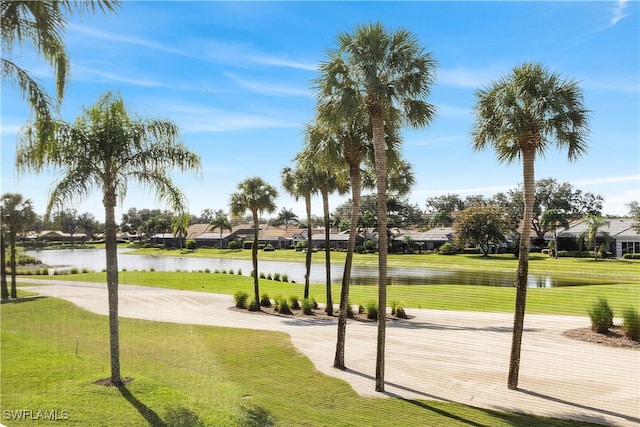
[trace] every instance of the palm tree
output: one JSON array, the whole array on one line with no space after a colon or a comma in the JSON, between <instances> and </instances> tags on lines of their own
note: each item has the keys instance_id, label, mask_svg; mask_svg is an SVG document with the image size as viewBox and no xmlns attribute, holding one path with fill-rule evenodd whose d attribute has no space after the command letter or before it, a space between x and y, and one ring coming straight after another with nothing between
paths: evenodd
<instances>
[{"instance_id":1,"label":"palm tree","mask_svg":"<svg viewBox=\"0 0 640 427\"><path fill-rule=\"evenodd\" d=\"M23 130L19 143L16 161L19 172L32 171L40 172L47 166L63 170L63 176L55 185L49 199L47 216L55 206L61 206L88 195L95 188L101 189L105 214L105 236L110 335L111 365L111 382L116 385L122 385L120 370L118 314L118 273L115 207L125 196L129 179L155 190L160 200L166 200L175 211L185 211L186 202L180 189L172 182L169 173L172 169L196 172L200 170L200 157L179 141L179 128L171 121L152 119L134 119L130 116L120 95L107 93L72 124L61 121L55 122L55 133L52 138L47 132L41 132L36 124L29 125Z\"/></svg>"},{"instance_id":2,"label":"palm tree","mask_svg":"<svg viewBox=\"0 0 640 427\"><path fill-rule=\"evenodd\" d=\"M211 222L210 224L212 232L216 228L220 229L219 249L222 249L222 236L223 230L227 230L232 231L232 225L227 216L220 210L216 212L215 218Z\"/></svg>"},{"instance_id":3,"label":"palm tree","mask_svg":"<svg viewBox=\"0 0 640 427\"><path fill-rule=\"evenodd\" d=\"M592 247L594 252L594 260L597 261L598 254L597 247L597 236L599 233L605 235L605 237L608 237L608 233L600 231L605 226L609 226L611 222L604 217L597 215L593 215L591 214L586 216L584 220L587 224L587 228L584 232L580 233L580 237L585 241L588 247Z\"/></svg>"},{"instance_id":4,"label":"palm tree","mask_svg":"<svg viewBox=\"0 0 640 427\"><path fill-rule=\"evenodd\" d=\"M583 95L576 81L562 79L538 63L525 63L514 68L511 74L476 92L475 120L473 132L473 146L475 150L480 150L490 145L494 148L500 161L510 163L521 158L523 167L523 186L524 204L516 284L517 289L515 307L514 323L508 383L510 389L517 389L526 298L530 237L533 215L535 191L534 165L536 156L542 156L553 140L558 147L567 148L569 161L574 160L588 149L585 140L588 130L588 112L583 105Z\"/></svg>"},{"instance_id":5,"label":"palm tree","mask_svg":"<svg viewBox=\"0 0 640 427\"><path fill-rule=\"evenodd\" d=\"M281 173L281 177L283 188L294 197L296 201L302 196L305 201L305 208L307 216L307 248L305 262L306 271L305 276L304 299L309 298L310 275L312 255L312 228L311 205L311 197L317 190L314 171L310 162L302 162L298 161L296 168L284 167Z\"/></svg>"},{"instance_id":6,"label":"palm tree","mask_svg":"<svg viewBox=\"0 0 640 427\"><path fill-rule=\"evenodd\" d=\"M307 142L307 148L319 165L327 167L341 163L346 164L351 189L352 203L350 229L342 281L338 322L338 327L334 367L342 370L346 369L344 353L345 353L346 327L348 313L350 278L358 224L358 217L361 199L362 181L361 165L365 157L371 149L370 127L367 125L368 121L363 109L359 110L363 115L348 117L334 115L334 111L330 105L319 103L318 108L318 127L310 130Z\"/></svg>"},{"instance_id":7,"label":"palm tree","mask_svg":"<svg viewBox=\"0 0 640 427\"><path fill-rule=\"evenodd\" d=\"M326 284L326 315L333 316L332 286L331 279L331 256L330 227L329 194L336 192L343 194L348 191L348 184L344 173L344 169L333 163L324 163L323 159L319 159L315 151L315 143L313 140L330 138L323 128L317 124L314 126L307 126L305 134L305 145L302 151L296 156L296 160L312 165L315 170L316 186L322 197L325 235L325 262Z\"/></svg>"},{"instance_id":8,"label":"palm tree","mask_svg":"<svg viewBox=\"0 0 640 427\"><path fill-rule=\"evenodd\" d=\"M297 221L298 219L297 215L291 210L287 209L283 207L279 213L277 219L278 223L280 224L284 223L285 225L285 230L288 230L288 223L292 221Z\"/></svg>"},{"instance_id":9,"label":"palm tree","mask_svg":"<svg viewBox=\"0 0 640 427\"><path fill-rule=\"evenodd\" d=\"M16 279L16 236L21 233L24 233L30 225L34 223L36 219L31 200L23 198L21 194L11 193L7 193L2 196L0 209L2 218L3 235L5 230L8 235L11 279L11 298L17 298ZM6 299L9 296L6 288L6 273L5 266L3 263L2 268L2 274L4 277L4 287L2 290L2 299Z\"/></svg>"},{"instance_id":10,"label":"palm tree","mask_svg":"<svg viewBox=\"0 0 640 427\"><path fill-rule=\"evenodd\" d=\"M543 230L547 230L552 229L554 234L554 258L558 259L558 243L557 228L562 227L565 229L569 227L569 222L567 218L567 214L565 212L558 209L549 209L542 214L540 218L540 225Z\"/></svg>"},{"instance_id":11,"label":"palm tree","mask_svg":"<svg viewBox=\"0 0 640 427\"><path fill-rule=\"evenodd\" d=\"M431 54L424 51L413 34L404 30L389 33L381 23L358 26L352 34L342 32L337 39L339 49L329 52L329 61L320 66L321 76L318 80L320 92L318 100L328 108L349 117L359 108L365 108L368 113L372 127L378 200L378 211L380 229L378 278L379 288L378 341L376 363L376 391L384 391L384 359L387 271L387 237L386 233L387 217L386 207L387 179L385 124L408 124L415 127L425 126L432 120L435 111L433 106L425 101L435 77L435 62Z\"/></svg>"},{"instance_id":12,"label":"palm tree","mask_svg":"<svg viewBox=\"0 0 640 427\"><path fill-rule=\"evenodd\" d=\"M237 187L239 191L231 194L230 201L230 206L232 215L242 216L248 209L251 212L254 226L254 240L252 246L253 280L254 278L254 300L251 306L258 311L260 298L259 289L259 281L257 252L259 236L259 222L258 213L263 212L273 213L276 208L275 203L278 193L276 189L267 183L261 177L253 177L240 182Z\"/></svg>"},{"instance_id":13,"label":"palm tree","mask_svg":"<svg viewBox=\"0 0 640 427\"><path fill-rule=\"evenodd\" d=\"M62 37L67 25L67 16L75 12L81 14L86 10L91 11L114 12L120 4L120 0L80 1L14 1L2 1L0 5L2 36L2 52L10 56L16 46L22 47L27 41L44 60L54 68L58 105L62 100L69 73L69 64ZM19 89L23 98L28 101L42 130L50 123L52 110L56 104L30 73L17 65L8 57L1 57L0 61L2 78L12 81Z\"/></svg>"},{"instance_id":14,"label":"palm tree","mask_svg":"<svg viewBox=\"0 0 640 427\"><path fill-rule=\"evenodd\" d=\"M183 239L186 237L190 218L190 214L182 212L172 218L171 229L175 239L177 237L180 250L183 246Z\"/></svg>"}]
</instances>

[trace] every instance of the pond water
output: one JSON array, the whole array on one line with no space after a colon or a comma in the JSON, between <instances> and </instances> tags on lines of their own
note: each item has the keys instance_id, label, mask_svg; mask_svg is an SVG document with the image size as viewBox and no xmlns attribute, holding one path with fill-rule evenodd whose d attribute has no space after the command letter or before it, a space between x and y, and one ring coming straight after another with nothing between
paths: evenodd
<instances>
[{"instance_id":1,"label":"pond water","mask_svg":"<svg viewBox=\"0 0 640 427\"><path fill-rule=\"evenodd\" d=\"M252 269L252 264L250 260L208 258L197 258L127 254L128 249L119 249L118 264L119 270L192 271L215 271L232 270L236 272L241 269L243 275L249 275ZM457 285L505 286L513 286L516 273L480 272L465 272L424 268L388 268L389 285L434 285L438 284ZM103 271L106 267L105 251L101 249L70 249L60 250L28 251L27 254L41 260L45 264L52 266L51 273L55 270L64 271L74 267L81 269L86 268L92 271ZM268 274L287 274L289 282L304 283L305 270L304 263L265 261L259 260L259 271ZM574 279L529 274L528 287L550 287L597 284L603 284L602 280L597 282L582 278ZM377 268L353 267L352 272L352 284L367 285L377 285ZM313 263L310 278L311 283L325 283L325 263ZM338 284L342 281L343 264L332 264L332 282Z\"/></svg>"}]
</instances>

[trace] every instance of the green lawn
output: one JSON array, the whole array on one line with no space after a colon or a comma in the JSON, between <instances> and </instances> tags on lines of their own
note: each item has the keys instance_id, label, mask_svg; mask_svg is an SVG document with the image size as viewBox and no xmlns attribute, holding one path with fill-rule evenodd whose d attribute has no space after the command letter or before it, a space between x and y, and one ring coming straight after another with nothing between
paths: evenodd
<instances>
[{"instance_id":1,"label":"green lawn","mask_svg":"<svg viewBox=\"0 0 640 427\"><path fill-rule=\"evenodd\" d=\"M399 301L404 307L455 310L510 312L514 309L515 288L465 285L393 285L388 288L388 302ZM621 314L625 307L634 307L640 311L640 282L627 280L615 285L576 286L552 288L532 288L528 290L527 312L542 314L561 314L585 316L592 303L600 297L606 297L616 314ZM231 295L238 291L245 291L252 295L253 283L251 277L217 273L191 272L124 271L119 273L120 283L227 294ZM281 296L288 297L293 295L303 298L303 285L260 279L261 293L266 293L271 297ZM377 301L377 287L363 285L350 287L350 300L354 305ZM72 275L54 276L56 280L87 281L106 283L106 273L86 273ZM320 302L325 303L325 286L316 284L310 286L310 296ZM336 308L339 301L340 285L334 285L332 294ZM39 276L28 276L42 279L47 277Z\"/></svg>"},{"instance_id":2,"label":"green lawn","mask_svg":"<svg viewBox=\"0 0 640 427\"><path fill-rule=\"evenodd\" d=\"M5 417L13 411L31 410L34 417L40 411L55 411L68 418L59 424L81 426L232 426L305 425L309 426L372 425L405 426L420 425L467 426L585 426L589 424L477 409L458 404L415 400L361 398L343 381L316 372L310 361L293 347L287 335L282 333L163 323L121 318L121 355L123 375L135 379L123 389L95 385L94 381L108 377L108 322L106 317L92 314L64 301L51 298L27 298L2 304L1 349L2 353L1 392L3 422L11 426L56 424L38 420L10 421Z\"/></svg>"}]
</instances>

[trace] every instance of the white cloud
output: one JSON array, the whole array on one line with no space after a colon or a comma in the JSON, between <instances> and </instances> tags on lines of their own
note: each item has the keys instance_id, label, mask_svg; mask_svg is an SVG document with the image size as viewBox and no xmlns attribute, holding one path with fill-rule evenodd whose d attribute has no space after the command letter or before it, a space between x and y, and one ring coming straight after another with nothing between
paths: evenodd
<instances>
[{"instance_id":1,"label":"white cloud","mask_svg":"<svg viewBox=\"0 0 640 427\"><path fill-rule=\"evenodd\" d=\"M629 15L625 14L625 10L627 6L627 0L619 0L615 2L615 6L613 9L613 16L611 19L610 24L611 26L616 25L619 21L628 16Z\"/></svg>"},{"instance_id":2,"label":"white cloud","mask_svg":"<svg viewBox=\"0 0 640 427\"><path fill-rule=\"evenodd\" d=\"M290 96L303 96L307 97L312 95L309 89L276 83L244 79L232 73L226 73L227 76L240 86L253 92L265 95Z\"/></svg>"}]
</instances>

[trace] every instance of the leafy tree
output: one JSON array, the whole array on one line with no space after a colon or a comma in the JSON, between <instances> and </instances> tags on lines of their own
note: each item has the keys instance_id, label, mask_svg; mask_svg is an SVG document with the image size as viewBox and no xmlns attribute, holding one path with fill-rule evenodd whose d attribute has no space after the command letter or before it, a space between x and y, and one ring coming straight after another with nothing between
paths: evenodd
<instances>
[{"instance_id":1,"label":"leafy tree","mask_svg":"<svg viewBox=\"0 0 640 427\"><path fill-rule=\"evenodd\" d=\"M15 47L22 47L28 42L46 62L53 67L56 78L56 90L59 104L63 97L69 73L69 62L62 37L68 25L68 16L77 13L81 14L88 11L114 12L121 2L116 0L84 1L54 1L50 0L36 1L25 1L14 0L0 2L2 45L3 55L13 55ZM23 98L29 103L42 132L51 124L52 111L56 103L27 71L16 64L11 58L3 56L0 60L1 79L7 79L17 86Z\"/></svg>"},{"instance_id":2,"label":"leafy tree","mask_svg":"<svg viewBox=\"0 0 640 427\"><path fill-rule=\"evenodd\" d=\"M467 208L458 214L454 226L457 246L462 247L469 245L480 247L485 257L487 257L492 246L500 246L505 240L505 236L509 231L510 227L502 209L497 207L476 205Z\"/></svg>"},{"instance_id":3,"label":"leafy tree","mask_svg":"<svg viewBox=\"0 0 640 427\"><path fill-rule=\"evenodd\" d=\"M69 234L71 246L74 246L74 236L78 231L79 226L77 210L73 209L66 209L60 211L56 216L54 220L54 224L59 227L62 232Z\"/></svg>"},{"instance_id":4,"label":"leafy tree","mask_svg":"<svg viewBox=\"0 0 640 427\"><path fill-rule=\"evenodd\" d=\"M215 217L211 220L210 225L212 231L219 227L220 238L219 243L219 248L222 249L222 236L224 229L232 231L232 224L227 216L221 209L215 212Z\"/></svg>"},{"instance_id":5,"label":"leafy tree","mask_svg":"<svg viewBox=\"0 0 640 427\"><path fill-rule=\"evenodd\" d=\"M90 213L86 212L77 217L78 226L78 230L84 233L89 239L93 240L98 232L104 229L104 226L97 221L94 215Z\"/></svg>"},{"instance_id":6,"label":"leafy tree","mask_svg":"<svg viewBox=\"0 0 640 427\"><path fill-rule=\"evenodd\" d=\"M278 193L276 189L267 183L260 177L253 177L240 182L237 187L238 191L232 194L230 198L230 206L232 215L242 216L248 209L252 215L254 230L254 240L252 246L252 256L254 287L254 300L257 305L260 300L259 286L258 259L257 254L259 235L259 213L265 211L269 213L274 212L276 208L275 203Z\"/></svg>"},{"instance_id":7,"label":"leafy tree","mask_svg":"<svg viewBox=\"0 0 640 427\"><path fill-rule=\"evenodd\" d=\"M54 136L41 131L36 123L27 126L21 134L16 159L19 172L32 171L39 172L48 167L63 170L62 178L54 185L47 208L47 217L54 207L60 207L76 199L85 197L96 188L101 190L105 214L106 265L109 312L111 362L111 382L115 385L121 385L119 349L118 302L118 272L115 209L117 202L125 197L129 180L136 181L156 191L159 199L168 201L174 211L182 211L186 203L183 193L171 180L169 172L175 168L181 171L200 171L200 157L179 142L179 129L174 123L165 120L147 119L135 119L129 114L121 97L107 92L92 107L88 109L72 124L56 120Z\"/></svg>"},{"instance_id":8,"label":"leafy tree","mask_svg":"<svg viewBox=\"0 0 640 427\"><path fill-rule=\"evenodd\" d=\"M8 240L10 252L11 290L11 298L17 298L16 279L16 236L21 233L25 232L31 224L35 222L36 216L30 199L23 199L22 194L12 193L6 193L2 195L0 208L2 227L2 234L8 236ZM8 292L6 288L6 270L3 262L1 273L3 277L2 283L1 296L3 300L8 298ZM2 250L4 251L4 242Z\"/></svg>"},{"instance_id":9,"label":"leafy tree","mask_svg":"<svg viewBox=\"0 0 640 427\"><path fill-rule=\"evenodd\" d=\"M610 221L604 217L597 215L587 215L584 220L587 224L587 227L585 231L581 233L578 237L584 240L587 246L588 247L592 247L594 252L594 260L598 261L597 260L598 255L597 246L597 238L598 234L608 237L608 233L602 231L602 227L603 228L610 225Z\"/></svg>"},{"instance_id":10,"label":"leafy tree","mask_svg":"<svg viewBox=\"0 0 640 427\"><path fill-rule=\"evenodd\" d=\"M370 120L372 131L378 200L379 244L379 264L378 268L379 296L378 340L376 363L376 391L384 391L384 365L387 268L387 208L386 204L387 186L387 147L385 121L393 128L406 124L416 127L425 126L433 119L435 108L425 101L435 78L435 62L431 54L424 51L413 34L404 30L388 32L380 22L356 27L353 33L342 33L337 36L338 49L329 51L329 61L320 66L321 76L318 80L320 89L319 102L346 116L354 116L358 110L366 109Z\"/></svg>"},{"instance_id":11,"label":"leafy tree","mask_svg":"<svg viewBox=\"0 0 640 427\"><path fill-rule=\"evenodd\" d=\"M640 205L637 201L633 201L629 203L628 202L627 206L629 209L629 213L633 220L633 226L632 226L636 232L640 233Z\"/></svg>"},{"instance_id":12,"label":"leafy tree","mask_svg":"<svg viewBox=\"0 0 640 427\"><path fill-rule=\"evenodd\" d=\"M473 146L477 151L491 145L496 152L499 160L508 163L521 159L523 167L523 216L516 284L517 288L512 347L509 367L508 388L517 389L527 288L530 230L534 212L535 184L534 164L536 156L542 156L553 141L559 146L568 149L568 160L573 160L588 149L585 140L588 130L588 111L584 108L582 92L575 81L565 80L536 63L525 63L514 68L511 74L496 81L476 92L475 120L473 132Z\"/></svg>"}]
</instances>

